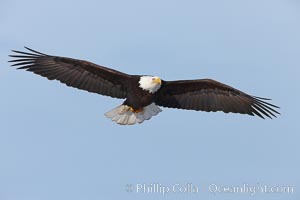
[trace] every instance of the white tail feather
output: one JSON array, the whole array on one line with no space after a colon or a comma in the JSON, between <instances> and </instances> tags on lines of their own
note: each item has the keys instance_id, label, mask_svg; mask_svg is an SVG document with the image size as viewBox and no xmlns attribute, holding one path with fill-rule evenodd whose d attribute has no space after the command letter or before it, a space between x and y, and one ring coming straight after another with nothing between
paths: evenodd
<instances>
[{"instance_id":1,"label":"white tail feather","mask_svg":"<svg viewBox=\"0 0 300 200\"><path fill-rule=\"evenodd\" d=\"M156 115L160 112L162 111L158 106L153 103L149 105L145 107L144 107L142 111L136 113L131 111L129 106L125 105L121 105L117 107L112 110L105 113L105 116L109 118L119 124L124 125L132 125L137 123L141 123L145 120L149 120L151 117Z\"/></svg>"}]
</instances>

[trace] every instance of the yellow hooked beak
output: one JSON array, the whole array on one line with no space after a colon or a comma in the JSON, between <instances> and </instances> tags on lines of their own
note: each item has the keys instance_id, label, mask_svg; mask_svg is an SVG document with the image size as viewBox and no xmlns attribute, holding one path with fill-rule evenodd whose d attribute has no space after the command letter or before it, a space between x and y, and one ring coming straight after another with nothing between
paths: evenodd
<instances>
[{"instance_id":1,"label":"yellow hooked beak","mask_svg":"<svg viewBox=\"0 0 300 200\"><path fill-rule=\"evenodd\" d=\"M161 79L159 77L155 77L151 80L153 80L153 83L157 83L161 85Z\"/></svg>"}]
</instances>

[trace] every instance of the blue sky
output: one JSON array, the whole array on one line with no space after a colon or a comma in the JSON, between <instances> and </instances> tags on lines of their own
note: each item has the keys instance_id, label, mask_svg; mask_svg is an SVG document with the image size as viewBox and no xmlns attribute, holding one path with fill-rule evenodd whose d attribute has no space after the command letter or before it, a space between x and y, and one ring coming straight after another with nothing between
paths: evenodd
<instances>
[{"instance_id":1,"label":"blue sky","mask_svg":"<svg viewBox=\"0 0 300 200\"><path fill-rule=\"evenodd\" d=\"M129 0L99 1L93 0L78 2L71 1L1 0L0 5L0 53L1 57L0 80L1 100L0 125L0 200L103 199L257 199L299 199L300 175L299 141L300 63L300 11L300 3L294 0L213 1L145 1ZM49 54L65 56L87 60L131 74L151 74L160 76L164 80L210 78L223 82L253 95L272 98L272 103L279 105L281 114L276 120L265 120L243 115L175 110L163 108L163 112L140 125L126 127L117 125L102 115L124 101L77 90L24 71L17 71L6 62L11 49L22 50L24 45ZM244 185L293 186L294 193L258 193L254 194L217 192L213 193L209 189L212 184L231 187ZM191 183L199 188L198 193L144 193L136 191L137 184L155 184L169 187ZM126 192L128 184L132 186L133 192Z\"/></svg>"}]
</instances>

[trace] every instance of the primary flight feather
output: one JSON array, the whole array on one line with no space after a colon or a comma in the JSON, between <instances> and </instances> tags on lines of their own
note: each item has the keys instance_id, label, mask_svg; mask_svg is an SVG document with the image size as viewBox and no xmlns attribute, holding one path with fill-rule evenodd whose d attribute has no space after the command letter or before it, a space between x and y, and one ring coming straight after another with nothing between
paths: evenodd
<instances>
[{"instance_id":1,"label":"primary flight feather","mask_svg":"<svg viewBox=\"0 0 300 200\"><path fill-rule=\"evenodd\" d=\"M271 118L280 113L276 110L278 107L267 102L269 99L252 96L234 88L210 79L170 81L165 81L156 76L140 75L131 75L86 61L63 57L48 55L25 47L29 52L16 51L12 50L15 54L9 56L16 59L9 61L13 63L12 66L18 66L18 69L24 69L52 80L57 80L69 86L95 93L121 99L126 99L123 104L104 114L118 124L129 125L143 122L158 114L161 110L158 106L173 108L212 112L219 111L237 113L252 115L256 115L262 118L267 117Z\"/></svg>"}]
</instances>

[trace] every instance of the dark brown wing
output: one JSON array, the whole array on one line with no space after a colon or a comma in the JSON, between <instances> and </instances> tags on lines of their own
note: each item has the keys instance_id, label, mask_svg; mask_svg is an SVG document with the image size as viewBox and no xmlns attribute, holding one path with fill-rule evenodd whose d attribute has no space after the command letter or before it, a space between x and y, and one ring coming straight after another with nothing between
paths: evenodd
<instances>
[{"instance_id":1,"label":"dark brown wing","mask_svg":"<svg viewBox=\"0 0 300 200\"><path fill-rule=\"evenodd\" d=\"M280 108L276 106L269 103L263 100L271 100L263 98L251 96L238 90L226 85L213 80L207 79L202 79L198 80L169 81L164 81L161 88L158 92L158 96L155 104L166 107L193 110L198 110L210 112L211 111L222 111L226 113L230 112L235 113L247 114L252 115L256 115L262 118L265 116L270 117L268 118L276 117L275 114L280 114L273 108Z\"/></svg>"},{"instance_id":2,"label":"dark brown wing","mask_svg":"<svg viewBox=\"0 0 300 200\"><path fill-rule=\"evenodd\" d=\"M53 56L47 55L25 47L25 48L31 52L12 51L18 54L9 56L17 59L9 61L15 63L11 66L19 66L18 70L19 69L24 69L40 75L49 79L50 80L57 80L69 86L84 90L91 92L113 97L118 98L126 98L126 83L131 76L124 73L91 63L86 61L63 57Z\"/></svg>"}]
</instances>

